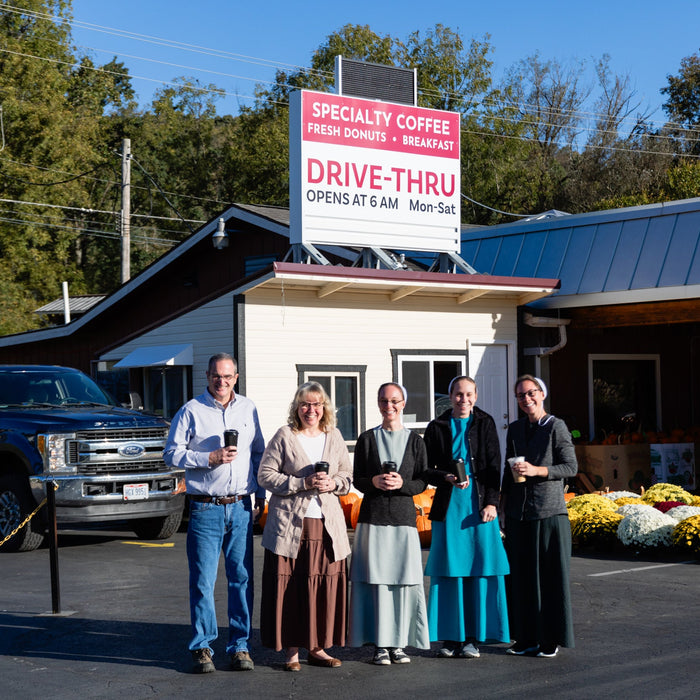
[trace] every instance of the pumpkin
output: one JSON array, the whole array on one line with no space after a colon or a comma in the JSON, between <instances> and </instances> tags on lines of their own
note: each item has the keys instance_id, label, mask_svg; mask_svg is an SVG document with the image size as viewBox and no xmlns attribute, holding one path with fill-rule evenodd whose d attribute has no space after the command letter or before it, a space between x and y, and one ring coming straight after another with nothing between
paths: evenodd
<instances>
[{"instance_id":1,"label":"pumpkin","mask_svg":"<svg viewBox=\"0 0 700 700\"><path fill-rule=\"evenodd\" d=\"M354 530L358 521L360 509L362 503L362 499L359 499L352 504L351 513L351 526Z\"/></svg>"},{"instance_id":2,"label":"pumpkin","mask_svg":"<svg viewBox=\"0 0 700 700\"><path fill-rule=\"evenodd\" d=\"M421 547L426 548L430 547L432 535L432 524L428 516L429 511L420 506L416 506L416 525L418 532Z\"/></svg>"},{"instance_id":3,"label":"pumpkin","mask_svg":"<svg viewBox=\"0 0 700 700\"><path fill-rule=\"evenodd\" d=\"M433 489L423 491L422 493L413 496L414 504L418 507L422 508L428 512L429 512L432 506L435 490Z\"/></svg>"},{"instance_id":4,"label":"pumpkin","mask_svg":"<svg viewBox=\"0 0 700 700\"><path fill-rule=\"evenodd\" d=\"M339 497L340 504L343 511L347 527L352 527L352 512L353 506L357 501L361 500L358 494L354 492L350 492Z\"/></svg>"},{"instance_id":5,"label":"pumpkin","mask_svg":"<svg viewBox=\"0 0 700 700\"><path fill-rule=\"evenodd\" d=\"M268 512L268 505L266 502L264 509L257 522L257 523L261 530L263 530L267 518Z\"/></svg>"}]
</instances>

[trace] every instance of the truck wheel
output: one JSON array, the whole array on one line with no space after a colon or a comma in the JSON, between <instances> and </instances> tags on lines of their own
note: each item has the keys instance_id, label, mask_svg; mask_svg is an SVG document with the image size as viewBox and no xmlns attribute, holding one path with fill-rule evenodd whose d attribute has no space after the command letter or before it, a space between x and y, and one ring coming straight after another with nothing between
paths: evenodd
<instances>
[{"instance_id":1,"label":"truck wheel","mask_svg":"<svg viewBox=\"0 0 700 700\"><path fill-rule=\"evenodd\" d=\"M136 535L141 539L151 540L156 539L166 539L171 537L179 528L182 518L182 509L165 517L142 519L135 522L132 527Z\"/></svg>"},{"instance_id":2,"label":"truck wheel","mask_svg":"<svg viewBox=\"0 0 700 700\"><path fill-rule=\"evenodd\" d=\"M34 502L28 487L21 476L13 475L0 476L0 542L8 535L31 513L35 506ZM0 551L9 552L30 551L36 549L42 544L44 537L44 528L38 513L34 518L1 547Z\"/></svg>"}]
</instances>

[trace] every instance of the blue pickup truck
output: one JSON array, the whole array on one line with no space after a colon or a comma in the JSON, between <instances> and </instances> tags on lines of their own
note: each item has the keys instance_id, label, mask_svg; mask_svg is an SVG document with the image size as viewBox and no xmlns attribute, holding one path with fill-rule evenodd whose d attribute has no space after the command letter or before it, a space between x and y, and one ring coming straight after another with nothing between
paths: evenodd
<instances>
[{"instance_id":1,"label":"blue pickup truck","mask_svg":"<svg viewBox=\"0 0 700 700\"><path fill-rule=\"evenodd\" d=\"M29 365L0 365L0 543L14 531L45 497L47 477L56 484L57 523L75 525L126 520L137 536L146 539L163 539L171 536L180 526L184 505L184 474L165 465L162 456L169 425L159 417L121 407L92 380L80 371L66 367ZM1 546L2 551L29 551L42 544L46 527L46 508L42 508L30 522Z\"/></svg>"}]
</instances>

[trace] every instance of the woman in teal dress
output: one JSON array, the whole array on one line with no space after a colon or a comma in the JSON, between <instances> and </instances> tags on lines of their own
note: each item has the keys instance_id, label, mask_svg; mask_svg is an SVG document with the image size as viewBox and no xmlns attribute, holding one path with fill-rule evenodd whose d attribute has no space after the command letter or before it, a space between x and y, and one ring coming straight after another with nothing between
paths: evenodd
<instances>
[{"instance_id":1,"label":"woman in teal dress","mask_svg":"<svg viewBox=\"0 0 700 700\"><path fill-rule=\"evenodd\" d=\"M431 577L428 606L430 640L443 642L437 656L479 658L478 642L510 642L505 583L509 568L498 524L497 510L500 494L500 448L495 424L492 417L474 405L477 399L477 388L473 379L462 375L452 380L449 389L451 408L429 424L425 434L429 468L426 479L437 487L430 514L432 525L432 543L425 574Z\"/></svg>"}]
</instances>

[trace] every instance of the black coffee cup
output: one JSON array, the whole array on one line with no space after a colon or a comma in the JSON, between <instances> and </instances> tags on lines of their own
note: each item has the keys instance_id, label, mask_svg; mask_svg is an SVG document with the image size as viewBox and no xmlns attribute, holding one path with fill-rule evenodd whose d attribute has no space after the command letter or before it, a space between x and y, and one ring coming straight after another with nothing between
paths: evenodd
<instances>
[{"instance_id":1,"label":"black coffee cup","mask_svg":"<svg viewBox=\"0 0 700 700\"><path fill-rule=\"evenodd\" d=\"M391 461L387 461L382 464L382 473L386 474L393 473L398 471L396 462Z\"/></svg>"},{"instance_id":2,"label":"black coffee cup","mask_svg":"<svg viewBox=\"0 0 700 700\"><path fill-rule=\"evenodd\" d=\"M467 479L465 465L464 460L459 458L454 460L453 459L453 463L457 477L459 483L464 483Z\"/></svg>"},{"instance_id":3,"label":"black coffee cup","mask_svg":"<svg viewBox=\"0 0 700 700\"><path fill-rule=\"evenodd\" d=\"M234 429L226 429L223 434L225 447L237 447L238 437L238 431Z\"/></svg>"},{"instance_id":4,"label":"black coffee cup","mask_svg":"<svg viewBox=\"0 0 700 700\"><path fill-rule=\"evenodd\" d=\"M324 473L329 474L329 463L324 461L319 461L314 464L314 471L317 473Z\"/></svg>"}]
</instances>

